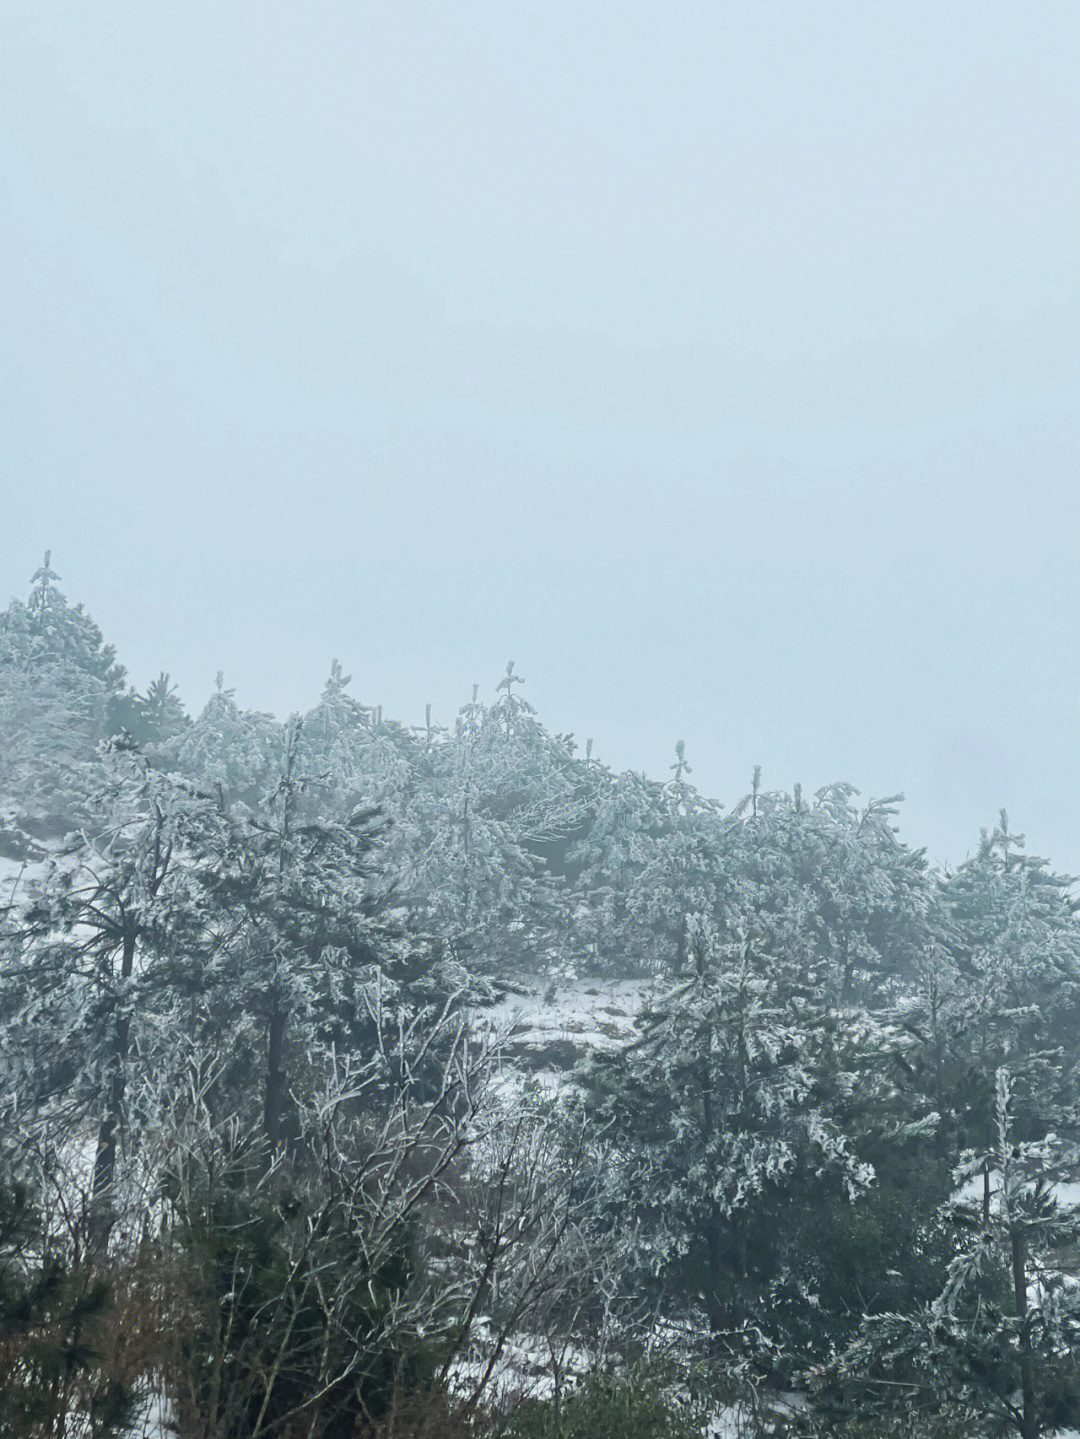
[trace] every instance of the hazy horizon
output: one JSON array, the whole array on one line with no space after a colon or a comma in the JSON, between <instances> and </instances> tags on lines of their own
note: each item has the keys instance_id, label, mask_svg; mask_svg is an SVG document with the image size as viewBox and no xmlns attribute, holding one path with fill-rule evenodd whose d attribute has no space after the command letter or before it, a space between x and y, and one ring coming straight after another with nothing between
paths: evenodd
<instances>
[{"instance_id":1,"label":"hazy horizon","mask_svg":"<svg viewBox=\"0 0 1080 1439\"><path fill-rule=\"evenodd\" d=\"M0 23L0 247L5 263L1 595L23 597L47 547L70 601L83 601L140 687L167 669L196 713L221 669L243 705L283 714L312 705L336 656L362 699L405 723L450 722L476 682L488 697L512 657L547 728L591 738L605 763L663 777L682 738L699 788L729 805L746 791L756 762L769 789L850 780L868 797L905 791L900 831L942 863L963 860L1000 809L1057 868L1080 873L1080 766L1075 735L1080 345L1080 11L1075 6L782 4L366 6L57 4L13 2Z\"/></svg>"}]
</instances>

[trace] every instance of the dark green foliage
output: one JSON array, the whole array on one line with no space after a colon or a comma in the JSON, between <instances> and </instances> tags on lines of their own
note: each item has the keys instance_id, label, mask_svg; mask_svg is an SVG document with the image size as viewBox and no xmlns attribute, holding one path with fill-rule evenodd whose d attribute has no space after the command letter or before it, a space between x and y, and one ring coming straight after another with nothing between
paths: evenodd
<instances>
[{"instance_id":1,"label":"dark green foliage","mask_svg":"<svg viewBox=\"0 0 1080 1439\"><path fill-rule=\"evenodd\" d=\"M822 1351L823 1343L842 1345L856 1337L866 1313L909 1310L926 1303L937 1294L950 1251L948 1233L938 1221L931 1201L939 1189L928 1176L927 1193L920 1193L918 1183L903 1187L879 1175L879 1181L856 1205L830 1198L811 1209L800 1229L803 1245L801 1270L817 1301L813 1307L797 1303L781 1307L796 1349L804 1358Z\"/></svg>"},{"instance_id":2,"label":"dark green foliage","mask_svg":"<svg viewBox=\"0 0 1080 1439\"><path fill-rule=\"evenodd\" d=\"M297 1184L284 1173L266 1172L264 1150L244 1145L234 1155L219 1155L224 1167L198 1163L166 1178L165 1191L175 1219L169 1231L193 1317L171 1360L176 1377L181 1431L227 1439L251 1439L260 1434L317 1435L319 1439L357 1439L389 1412L399 1392L414 1392L430 1379L434 1355L417 1342L393 1333L392 1315L414 1279L418 1253L410 1231L403 1228L394 1247L374 1264L366 1263L364 1237L350 1225L348 1210L324 1192Z\"/></svg>"},{"instance_id":3,"label":"dark green foliage","mask_svg":"<svg viewBox=\"0 0 1080 1439\"><path fill-rule=\"evenodd\" d=\"M508 1439L632 1439L701 1439L706 1434L710 1407L703 1399L687 1394L684 1380L671 1371L640 1365L623 1372L592 1373L559 1399L526 1401L513 1416L504 1432Z\"/></svg>"},{"instance_id":4,"label":"dark green foliage","mask_svg":"<svg viewBox=\"0 0 1080 1439\"><path fill-rule=\"evenodd\" d=\"M870 1411L838 1414L828 1412L827 1408L808 1411L791 1430L791 1439L849 1439L973 1439L973 1433L967 1421L948 1418L925 1410L900 1391L893 1400L891 1412L882 1412L879 1406Z\"/></svg>"},{"instance_id":5,"label":"dark green foliage","mask_svg":"<svg viewBox=\"0 0 1080 1439\"><path fill-rule=\"evenodd\" d=\"M688 946L691 974L638 1017L639 1037L620 1052L597 1056L583 1074L584 1103L600 1121L622 1161L600 1186L613 1224L634 1234L632 1283L659 1290L670 1313L706 1333L715 1358L773 1368L781 1357L801 1351L804 1360L828 1342L832 1317L822 1310L812 1258L812 1232L817 1216L861 1204L875 1177L837 1123L837 1089L822 1082L823 1033L814 1015L782 1003L768 958L744 939L719 935L707 925L694 925ZM848 1089L858 1081L847 1064L842 1075Z\"/></svg>"},{"instance_id":6,"label":"dark green foliage","mask_svg":"<svg viewBox=\"0 0 1080 1439\"><path fill-rule=\"evenodd\" d=\"M106 1333L113 1310L113 1286L110 1279L49 1234L39 1207L26 1183L0 1172L0 1435L7 1439L44 1439L83 1422L95 1439L122 1434L134 1415L135 1397L132 1385L116 1375L107 1361Z\"/></svg>"},{"instance_id":7,"label":"dark green foliage","mask_svg":"<svg viewBox=\"0 0 1080 1439\"><path fill-rule=\"evenodd\" d=\"M111 734L123 734L140 747L159 747L183 734L190 724L175 686L171 684L169 675L163 671L142 695L132 687L126 694L118 695L111 701L109 715L109 729Z\"/></svg>"}]
</instances>

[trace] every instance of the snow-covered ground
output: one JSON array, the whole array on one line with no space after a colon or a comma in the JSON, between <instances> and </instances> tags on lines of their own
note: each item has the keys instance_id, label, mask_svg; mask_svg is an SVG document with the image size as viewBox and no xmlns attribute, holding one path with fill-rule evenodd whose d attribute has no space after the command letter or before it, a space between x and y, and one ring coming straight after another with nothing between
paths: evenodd
<instances>
[{"instance_id":1,"label":"snow-covered ground","mask_svg":"<svg viewBox=\"0 0 1080 1439\"><path fill-rule=\"evenodd\" d=\"M150 1395L146 1399L136 1421L128 1431L124 1439L168 1439L174 1432L170 1426L168 1409L164 1399L157 1395Z\"/></svg>"},{"instance_id":2,"label":"snow-covered ground","mask_svg":"<svg viewBox=\"0 0 1080 1439\"><path fill-rule=\"evenodd\" d=\"M48 864L48 860L21 861L0 854L0 911L6 906L18 902L26 897L27 887L32 879L42 879Z\"/></svg>"},{"instance_id":3,"label":"snow-covered ground","mask_svg":"<svg viewBox=\"0 0 1080 1439\"><path fill-rule=\"evenodd\" d=\"M651 991L649 980L583 979L552 985L533 980L514 986L494 1005L475 1011L474 1022L477 1030L493 1042L507 1067L554 1081L588 1053L613 1049L634 1035L634 1021Z\"/></svg>"},{"instance_id":4,"label":"snow-covered ground","mask_svg":"<svg viewBox=\"0 0 1080 1439\"><path fill-rule=\"evenodd\" d=\"M1069 1209L1080 1207L1080 1182L1060 1182L1050 1187L1060 1209ZM977 1173L968 1178L953 1194L953 1201L961 1203L981 1203L983 1195L983 1174ZM1000 1191L1000 1171L993 1170L990 1174L990 1191L991 1203L994 1204Z\"/></svg>"}]
</instances>

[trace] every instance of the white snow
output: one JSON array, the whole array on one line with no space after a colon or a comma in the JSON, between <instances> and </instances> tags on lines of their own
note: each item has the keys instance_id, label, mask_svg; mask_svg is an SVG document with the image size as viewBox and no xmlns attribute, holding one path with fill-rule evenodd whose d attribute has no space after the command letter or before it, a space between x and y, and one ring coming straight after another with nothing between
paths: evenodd
<instances>
[{"instance_id":1,"label":"white snow","mask_svg":"<svg viewBox=\"0 0 1080 1439\"><path fill-rule=\"evenodd\" d=\"M539 1055L563 1043L584 1054L588 1049L611 1050L634 1033L634 1021L652 987L646 980L583 979L548 987L535 981L503 996L495 1005L475 1012L476 1027L512 1047L515 1054L534 1049Z\"/></svg>"}]
</instances>

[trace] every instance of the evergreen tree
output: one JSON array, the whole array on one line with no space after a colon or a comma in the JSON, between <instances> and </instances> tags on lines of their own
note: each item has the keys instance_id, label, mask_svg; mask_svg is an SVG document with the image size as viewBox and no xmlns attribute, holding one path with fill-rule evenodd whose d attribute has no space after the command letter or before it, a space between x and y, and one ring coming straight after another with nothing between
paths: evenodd
<instances>
[{"instance_id":1,"label":"evergreen tree","mask_svg":"<svg viewBox=\"0 0 1080 1439\"><path fill-rule=\"evenodd\" d=\"M1036 1141L1019 1140L1012 1117L1019 1088L1004 1066L996 1074L994 1113L995 1136L987 1156L997 1180L991 1206L984 1206L977 1191L972 1203L954 1202L949 1211L956 1247L940 1294L916 1315L882 1314L869 1319L864 1336L845 1360L865 1416L881 1405L873 1398L873 1377L884 1373L922 1393L974 1439L1005 1433L1035 1439L1080 1421L1080 1298L1063 1262L1080 1239L1080 1207L1061 1197L1073 1192L1080 1165L1078 1147L1050 1128ZM960 1171L981 1167L981 1155Z\"/></svg>"},{"instance_id":2,"label":"evergreen tree","mask_svg":"<svg viewBox=\"0 0 1080 1439\"><path fill-rule=\"evenodd\" d=\"M43 565L35 572L27 604L14 600L0 617L0 790L43 835L61 833L87 818L87 792L96 783L95 764L98 746L111 730L115 709L120 700L124 671L81 604L70 607L56 583L60 577L52 570L48 551Z\"/></svg>"},{"instance_id":3,"label":"evergreen tree","mask_svg":"<svg viewBox=\"0 0 1080 1439\"><path fill-rule=\"evenodd\" d=\"M612 1219L635 1236L639 1281L660 1280L677 1314L704 1318L715 1347L731 1361L749 1353L759 1362L785 1339L776 1318L800 1287L800 1222L834 1192L854 1201L874 1178L835 1124L815 1078L816 1034L798 1013L778 1005L770 975L769 956L756 948L748 932L719 935L711 923L695 917L690 930L688 974L659 996L639 1019L639 1038L610 1056L595 1055L586 1073L586 1092L613 1149L603 1180Z\"/></svg>"},{"instance_id":4,"label":"evergreen tree","mask_svg":"<svg viewBox=\"0 0 1080 1439\"><path fill-rule=\"evenodd\" d=\"M427 779L417 794L411 822L420 842L413 867L407 872L407 890L418 897L432 931L444 937L460 960L479 972L543 971L566 958L565 912L560 903L560 879L547 862L547 846L560 841L584 815L585 806L575 784L569 746L552 741L513 686L521 682L510 664L498 688L503 697L488 709L474 697L459 713L452 737L429 752L426 759Z\"/></svg>"},{"instance_id":5,"label":"evergreen tree","mask_svg":"<svg viewBox=\"0 0 1080 1439\"><path fill-rule=\"evenodd\" d=\"M218 845L199 856L198 875L218 915L217 928L227 936L216 955L209 983L215 1006L205 1017L217 1042L228 1044L237 1079L257 1077L262 1130L271 1149L291 1141L293 1118L289 1075L298 1080L308 1062L318 1063L319 1042L337 1041L346 1051L357 1040L356 1027L366 1023L365 986L392 977L395 957L407 968L411 946L397 930L373 854L382 829L377 812L361 808L342 821L317 818L304 811L304 796L320 782L301 768L303 722L295 716L285 725L278 781L255 812L239 806L223 813Z\"/></svg>"},{"instance_id":6,"label":"evergreen tree","mask_svg":"<svg viewBox=\"0 0 1080 1439\"><path fill-rule=\"evenodd\" d=\"M144 695L140 697L137 714L140 727L135 736L140 743L158 746L166 744L186 730L190 723L175 685L171 684L169 674L163 671L148 687Z\"/></svg>"},{"instance_id":7,"label":"evergreen tree","mask_svg":"<svg viewBox=\"0 0 1080 1439\"><path fill-rule=\"evenodd\" d=\"M284 737L283 727L270 715L252 711L242 711L236 703L234 691L225 688L223 676L219 671L215 690L202 712L190 727L174 736L170 749L180 770L202 789L213 791L226 809L239 801L253 810L272 789L280 767Z\"/></svg>"},{"instance_id":8,"label":"evergreen tree","mask_svg":"<svg viewBox=\"0 0 1080 1439\"><path fill-rule=\"evenodd\" d=\"M964 1086L962 1111L957 1097L957 1142L976 1149L988 1149L995 1129L995 1073L1003 1065L1033 1073L1041 1067L1050 1075L1071 1072L1080 1012L1080 934L1070 877L1053 873L1046 860L1026 854L1024 835L1012 833L1004 809L993 832L983 831L978 854L947 879L943 891L948 921L945 942L955 968L959 1030L957 1055ZM1023 1125L1022 1138L1038 1132L1046 1119L1037 1100L1047 1085L1026 1086L1030 1099L1013 1120Z\"/></svg>"},{"instance_id":9,"label":"evergreen tree","mask_svg":"<svg viewBox=\"0 0 1080 1439\"><path fill-rule=\"evenodd\" d=\"M676 743L676 759L670 767L673 778L654 795L654 824L647 856L629 898L629 911L649 929L653 955L651 967L679 975L686 969L690 918L694 914L719 922L723 917L721 896L727 884L719 806L701 795L687 777L692 771L686 759L684 741Z\"/></svg>"},{"instance_id":10,"label":"evergreen tree","mask_svg":"<svg viewBox=\"0 0 1080 1439\"><path fill-rule=\"evenodd\" d=\"M592 970L623 975L648 972L655 967L655 952L650 929L630 906L640 891L644 870L652 857L660 826L647 779L633 770L615 776L595 763L590 768L590 816L584 832L574 843L568 857L576 893L576 927L585 965Z\"/></svg>"},{"instance_id":11,"label":"evergreen tree","mask_svg":"<svg viewBox=\"0 0 1080 1439\"><path fill-rule=\"evenodd\" d=\"M185 787L153 771L136 751L115 744L107 755L102 785L92 796L96 824L50 859L41 877L32 879L0 977L0 1003L7 1019L2 1038L6 1078L20 1102L24 1124L39 1114L69 1132L88 1120L96 1132L91 1191L97 1240L103 1243L111 1229L118 1156L128 1130L132 1066L144 1072L163 1056L155 1020L169 1010L168 972L176 954L198 948L208 919L186 857L203 845L215 819L212 806Z\"/></svg>"},{"instance_id":12,"label":"evergreen tree","mask_svg":"<svg viewBox=\"0 0 1080 1439\"><path fill-rule=\"evenodd\" d=\"M44 1435L86 1433L103 1439L130 1434L135 1408L134 1386L108 1369L98 1346L113 1305L112 1285L51 1229L40 1197L6 1155L0 1167L0 1433L8 1439L40 1439Z\"/></svg>"}]
</instances>

